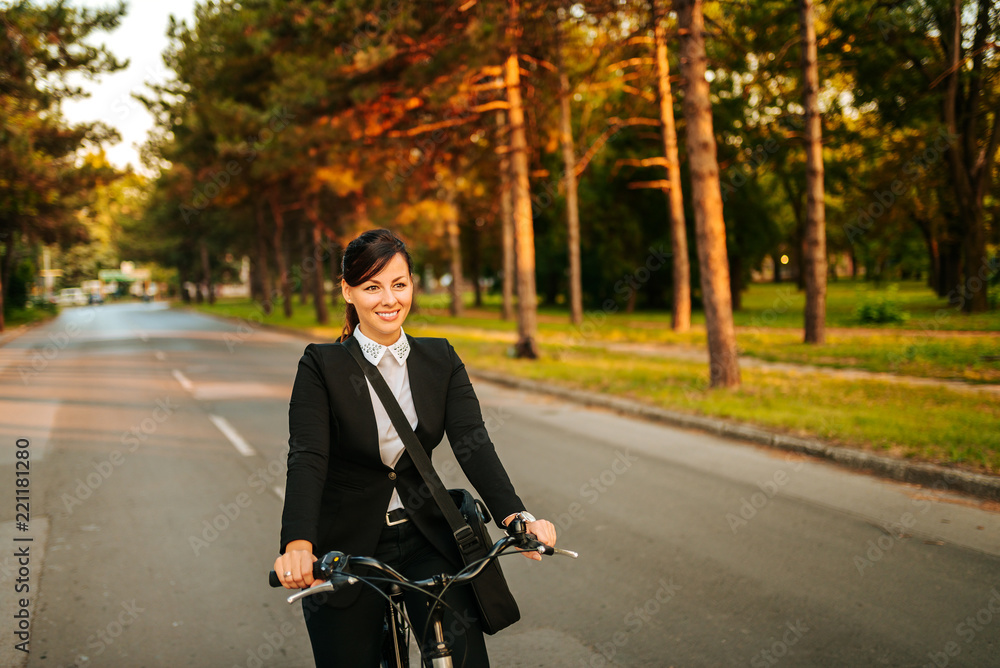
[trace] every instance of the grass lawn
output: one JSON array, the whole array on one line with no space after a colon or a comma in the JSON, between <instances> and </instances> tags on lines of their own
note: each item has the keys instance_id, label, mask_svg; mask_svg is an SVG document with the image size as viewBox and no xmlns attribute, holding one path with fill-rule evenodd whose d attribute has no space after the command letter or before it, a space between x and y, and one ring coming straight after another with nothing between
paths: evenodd
<instances>
[{"instance_id":1,"label":"grass lawn","mask_svg":"<svg viewBox=\"0 0 1000 668\"><path fill-rule=\"evenodd\" d=\"M5 330L9 331L21 325L27 324L48 319L56 316L58 312L45 309L37 308L23 308L19 309L11 309L5 313Z\"/></svg>"},{"instance_id":2,"label":"grass lawn","mask_svg":"<svg viewBox=\"0 0 1000 668\"><path fill-rule=\"evenodd\" d=\"M419 336L447 336L469 367L489 369L593 391L601 391L676 410L753 423L799 435L819 437L834 443L1000 474L1000 403L995 396L905 385L865 379L845 380L814 372L780 371L744 368L742 387L737 391L708 390L708 371L705 363L679 359L642 357L605 350L600 343L613 340L652 341L704 346L704 330L678 336L660 326L632 327L616 321L589 338L576 338L570 346L559 343L574 331L567 322L545 322L540 329L542 358L532 362L510 358L508 352L515 324L474 314L460 320L439 314L429 298L407 321L407 332ZM890 358L892 350L900 350L907 333L886 329L874 333L836 334L844 337L825 346L832 365L857 366L907 362ZM953 336L910 344L925 346L908 363L916 370L939 371L958 367L958 359L970 359L981 350L996 350L996 336L983 333L970 336ZM199 307L215 313L312 330L317 339L332 339L339 333L342 312L331 313L331 327L315 328L311 309L297 306L295 316L288 322L280 312L265 318L255 304L244 301ZM774 356L789 362L796 354L815 364L816 351L797 343L797 335L780 329L741 333L741 346L756 346L761 357L772 347L783 350ZM857 357L853 360L835 357L847 349ZM649 332L651 337L634 336L638 332ZM943 359L923 360L938 353Z\"/></svg>"}]
</instances>

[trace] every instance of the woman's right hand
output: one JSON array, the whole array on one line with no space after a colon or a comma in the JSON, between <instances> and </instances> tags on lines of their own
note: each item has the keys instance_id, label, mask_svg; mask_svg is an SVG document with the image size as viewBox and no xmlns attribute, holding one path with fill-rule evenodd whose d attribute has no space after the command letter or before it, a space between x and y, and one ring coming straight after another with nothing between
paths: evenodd
<instances>
[{"instance_id":1,"label":"woman's right hand","mask_svg":"<svg viewBox=\"0 0 1000 668\"><path fill-rule=\"evenodd\" d=\"M303 589L321 582L314 579L312 573L312 564L318 559L313 554L313 546L309 541L301 540L290 541L286 546L285 552L276 559L274 569L282 585L289 589Z\"/></svg>"}]
</instances>

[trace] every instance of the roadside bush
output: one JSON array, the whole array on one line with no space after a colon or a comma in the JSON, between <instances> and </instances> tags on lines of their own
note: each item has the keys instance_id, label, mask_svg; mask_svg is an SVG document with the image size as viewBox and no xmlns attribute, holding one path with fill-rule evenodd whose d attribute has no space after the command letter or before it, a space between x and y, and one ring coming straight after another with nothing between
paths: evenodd
<instances>
[{"instance_id":1,"label":"roadside bush","mask_svg":"<svg viewBox=\"0 0 1000 668\"><path fill-rule=\"evenodd\" d=\"M898 299L898 286L892 285L883 293L875 295L859 294L860 302L855 309L855 318L863 324L905 323L911 315L902 309Z\"/></svg>"}]
</instances>

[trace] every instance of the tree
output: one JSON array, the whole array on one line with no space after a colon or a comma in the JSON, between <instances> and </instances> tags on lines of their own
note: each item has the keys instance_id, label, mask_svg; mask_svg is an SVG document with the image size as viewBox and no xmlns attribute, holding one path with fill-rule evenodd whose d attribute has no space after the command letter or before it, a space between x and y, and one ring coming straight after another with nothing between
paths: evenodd
<instances>
[{"instance_id":1,"label":"tree","mask_svg":"<svg viewBox=\"0 0 1000 668\"><path fill-rule=\"evenodd\" d=\"M513 171L513 205L515 226L518 306L518 340L515 345L516 357L533 359L539 357L535 340L537 333L537 312L535 278L535 251L533 222L528 171L528 150L525 133L525 115L522 99L518 42L520 33L519 0L510 0L510 21L508 27L509 53L505 63L504 72L509 110L511 159Z\"/></svg>"},{"instance_id":2,"label":"tree","mask_svg":"<svg viewBox=\"0 0 1000 668\"><path fill-rule=\"evenodd\" d=\"M806 294L804 339L806 343L823 344L825 340L826 281L827 274L824 175L821 118L819 107L819 78L818 74L816 36L813 0L799 0L803 79L804 84L805 140L807 157L806 186L807 197L803 246L803 271Z\"/></svg>"},{"instance_id":3,"label":"tree","mask_svg":"<svg viewBox=\"0 0 1000 668\"><path fill-rule=\"evenodd\" d=\"M709 88L706 78L706 56L704 34L704 19L701 0L678 0L676 4L681 42L681 67L685 82L684 112L686 124L687 151L691 178L702 295L705 313L710 363L710 383L712 387L735 387L741 384L731 303L725 228Z\"/></svg>"},{"instance_id":4,"label":"tree","mask_svg":"<svg viewBox=\"0 0 1000 668\"><path fill-rule=\"evenodd\" d=\"M71 74L94 77L121 69L125 66L103 47L90 46L86 41L94 31L114 29L124 13L124 2L109 10L78 9L61 2L37 6L24 1L0 8L0 186L0 239L5 247L0 269L0 332L4 329L5 292L22 246L58 242L67 247L87 236L76 215L76 208L86 201L95 186L115 178L113 171L93 160L77 167L75 163L85 149L94 149L118 135L100 123L68 126L59 108L62 100L84 97L86 93L68 81Z\"/></svg>"},{"instance_id":5,"label":"tree","mask_svg":"<svg viewBox=\"0 0 1000 668\"><path fill-rule=\"evenodd\" d=\"M857 82L851 91L854 107L864 109L886 129L920 131L925 149L917 153L897 181L898 190L923 183L923 173L941 171L946 179L929 179L938 186L942 220L925 228L932 238L927 247L937 254L930 261L937 266L937 293L967 311L984 311L988 304L988 278L995 269L988 264L986 244L990 233L987 201L997 182L996 158L1000 145L1000 92L997 85L1000 64L994 56L1000 19L993 0L916 0L906 3L880 3L872 7L845 0L831 2L832 44L851 57L843 59ZM860 210L851 225L867 233L888 209L876 200ZM894 203L900 195L890 191Z\"/></svg>"},{"instance_id":6,"label":"tree","mask_svg":"<svg viewBox=\"0 0 1000 668\"><path fill-rule=\"evenodd\" d=\"M567 246L569 262L569 297L571 322L579 327L583 321L583 313L580 256L580 226L575 151L572 128L571 97L571 90L564 57L565 39L562 26L555 27L557 64L559 78L560 118L560 139L562 147L564 175L563 179L566 192L567 222Z\"/></svg>"},{"instance_id":7,"label":"tree","mask_svg":"<svg viewBox=\"0 0 1000 668\"><path fill-rule=\"evenodd\" d=\"M665 0L651 0L659 97L660 119L669 186L666 191L670 223L673 273L672 329L678 332L689 331L691 316L690 270L683 196L680 175L680 166L666 40L666 28L664 24Z\"/></svg>"}]
</instances>

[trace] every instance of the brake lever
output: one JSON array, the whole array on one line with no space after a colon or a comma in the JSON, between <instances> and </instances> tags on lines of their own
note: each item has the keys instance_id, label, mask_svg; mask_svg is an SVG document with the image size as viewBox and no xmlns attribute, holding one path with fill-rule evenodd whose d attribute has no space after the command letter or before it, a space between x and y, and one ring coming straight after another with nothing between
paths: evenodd
<instances>
[{"instance_id":1,"label":"brake lever","mask_svg":"<svg viewBox=\"0 0 1000 668\"><path fill-rule=\"evenodd\" d=\"M286 600L290 604L309 596L324 592L332 592L338 589L341 585L346 584L350 585L359 581L357 577L347 575L342 577L338 577L336 581L332 579L326 581L322 584L307 588L299 591L289 596Z\"/></svg>"}]
</instances>

